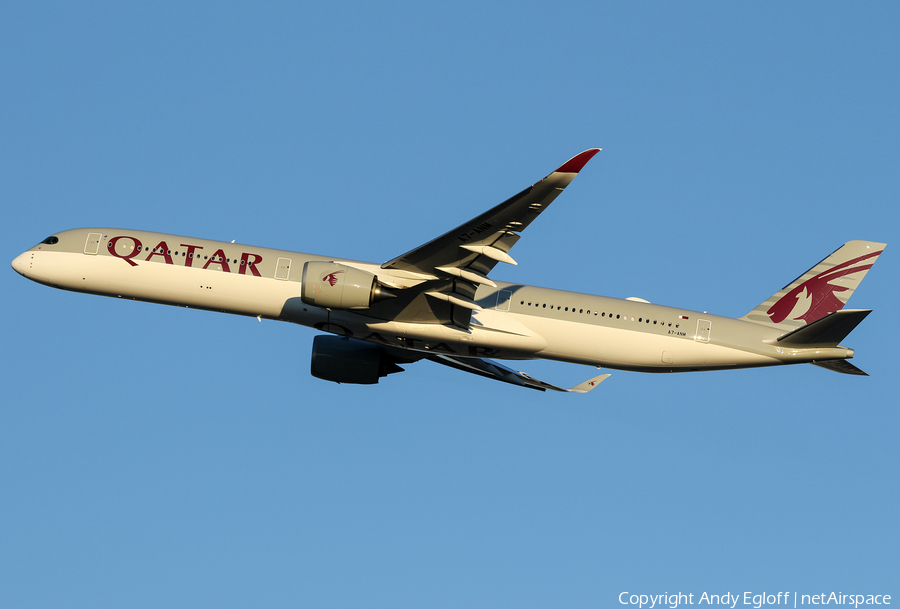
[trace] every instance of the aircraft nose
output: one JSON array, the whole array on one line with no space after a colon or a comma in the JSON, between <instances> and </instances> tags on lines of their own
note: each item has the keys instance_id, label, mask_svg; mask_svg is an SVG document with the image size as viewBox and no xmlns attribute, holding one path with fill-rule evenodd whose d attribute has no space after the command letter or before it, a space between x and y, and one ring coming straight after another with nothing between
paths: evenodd
<instances>
[{"instance_id":1,"label":"aircraft nose","mask_svg":"<svg viewBox=\"0 0 900 609\"><path fill-rule=\"evenodd\" d=\"M14 259L11 264L12 267L15 271L23 276L27 276L26 273L30 266L31 256L30 252L25 252Z\"/></svg>"}]
</instances>

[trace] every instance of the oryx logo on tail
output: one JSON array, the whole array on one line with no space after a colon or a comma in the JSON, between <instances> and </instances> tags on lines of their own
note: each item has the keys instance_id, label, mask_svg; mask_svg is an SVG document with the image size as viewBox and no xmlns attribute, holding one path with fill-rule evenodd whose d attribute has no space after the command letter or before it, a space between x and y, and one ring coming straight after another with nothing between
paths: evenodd
<instances>
[{"instance_id":1,"label":"oryx logo on tail","mask_svg":"<svg viewBox=\"0 0 900 609\"><path fill-rule=\"evenodd\" d=\"M881 251L861 256L837 265L814 276L798 285L772 305L767 312L773 323L780 323L789 317L793 320L809 323L835 311L841 310L845 303L837 297L836 293L848 291L849 287L831 283L848 275L868 271ZM870 259L874 259L867 263L862 263Z\"/></svg>"}]
</instances>

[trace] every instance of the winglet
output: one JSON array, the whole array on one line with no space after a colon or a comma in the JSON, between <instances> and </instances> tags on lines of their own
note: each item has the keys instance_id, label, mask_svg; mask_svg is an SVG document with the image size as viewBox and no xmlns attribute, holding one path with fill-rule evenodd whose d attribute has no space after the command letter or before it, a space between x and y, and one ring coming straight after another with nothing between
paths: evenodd
<instances>
[{"instance_id":1,"label":"winglet","mask_svg":"<svg viewBox=\"0 0 900 609\"><path fill-rule=\"evenodd\" d=\"M582 393L586 393L592 390L604 380L610 376L610 374L604 374L592 378L568 390L569 392Z\"/></svg>"},{"instance_id":2,"label":"winglet","mask_svg":"<svg viewBox=\"0 0 900 609\"><path fill-rule=\"evenodd\" d=\"M573 157L567 161L554 172L573 173L577 174L600 149L594 148L585 151Z\"/></svg>"}]
</instances>

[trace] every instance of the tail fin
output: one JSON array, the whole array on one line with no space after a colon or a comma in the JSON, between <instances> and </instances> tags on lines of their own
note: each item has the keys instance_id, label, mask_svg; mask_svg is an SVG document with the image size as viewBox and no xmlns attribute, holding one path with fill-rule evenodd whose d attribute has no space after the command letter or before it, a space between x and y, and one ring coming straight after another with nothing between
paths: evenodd
<instances>
[{"instance_id":1,"label":"tail fin","mask_svg":"<svg viewBox=\"0 0 900 609\"><path fill-rule=\"evenodd\" d=\"M791 330L817 320L833 312L841 310L887 244L857 240L848 242L746 315L739 319L766 325L773 324L786 330Z\"/></svg>"}]
</instances>

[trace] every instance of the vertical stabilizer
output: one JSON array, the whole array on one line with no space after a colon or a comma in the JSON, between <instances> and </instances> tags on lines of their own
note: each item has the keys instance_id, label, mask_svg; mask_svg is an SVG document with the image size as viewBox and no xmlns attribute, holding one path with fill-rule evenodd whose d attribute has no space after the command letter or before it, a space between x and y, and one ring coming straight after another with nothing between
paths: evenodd
<instances>
[{"instance_id":1,"label":"vertical stabilizer","mask_svg":"<svg viewBox=\"0 0 900 609\"><path fill-rule=\"evenodd\" d=\"M883 250L886 244L867 241L855 240L848 242L746 315L739 319L766 325L773 325L789 330L797 328L821 318L828 314L842 309Z\"/></svg>"}]
</instances>

